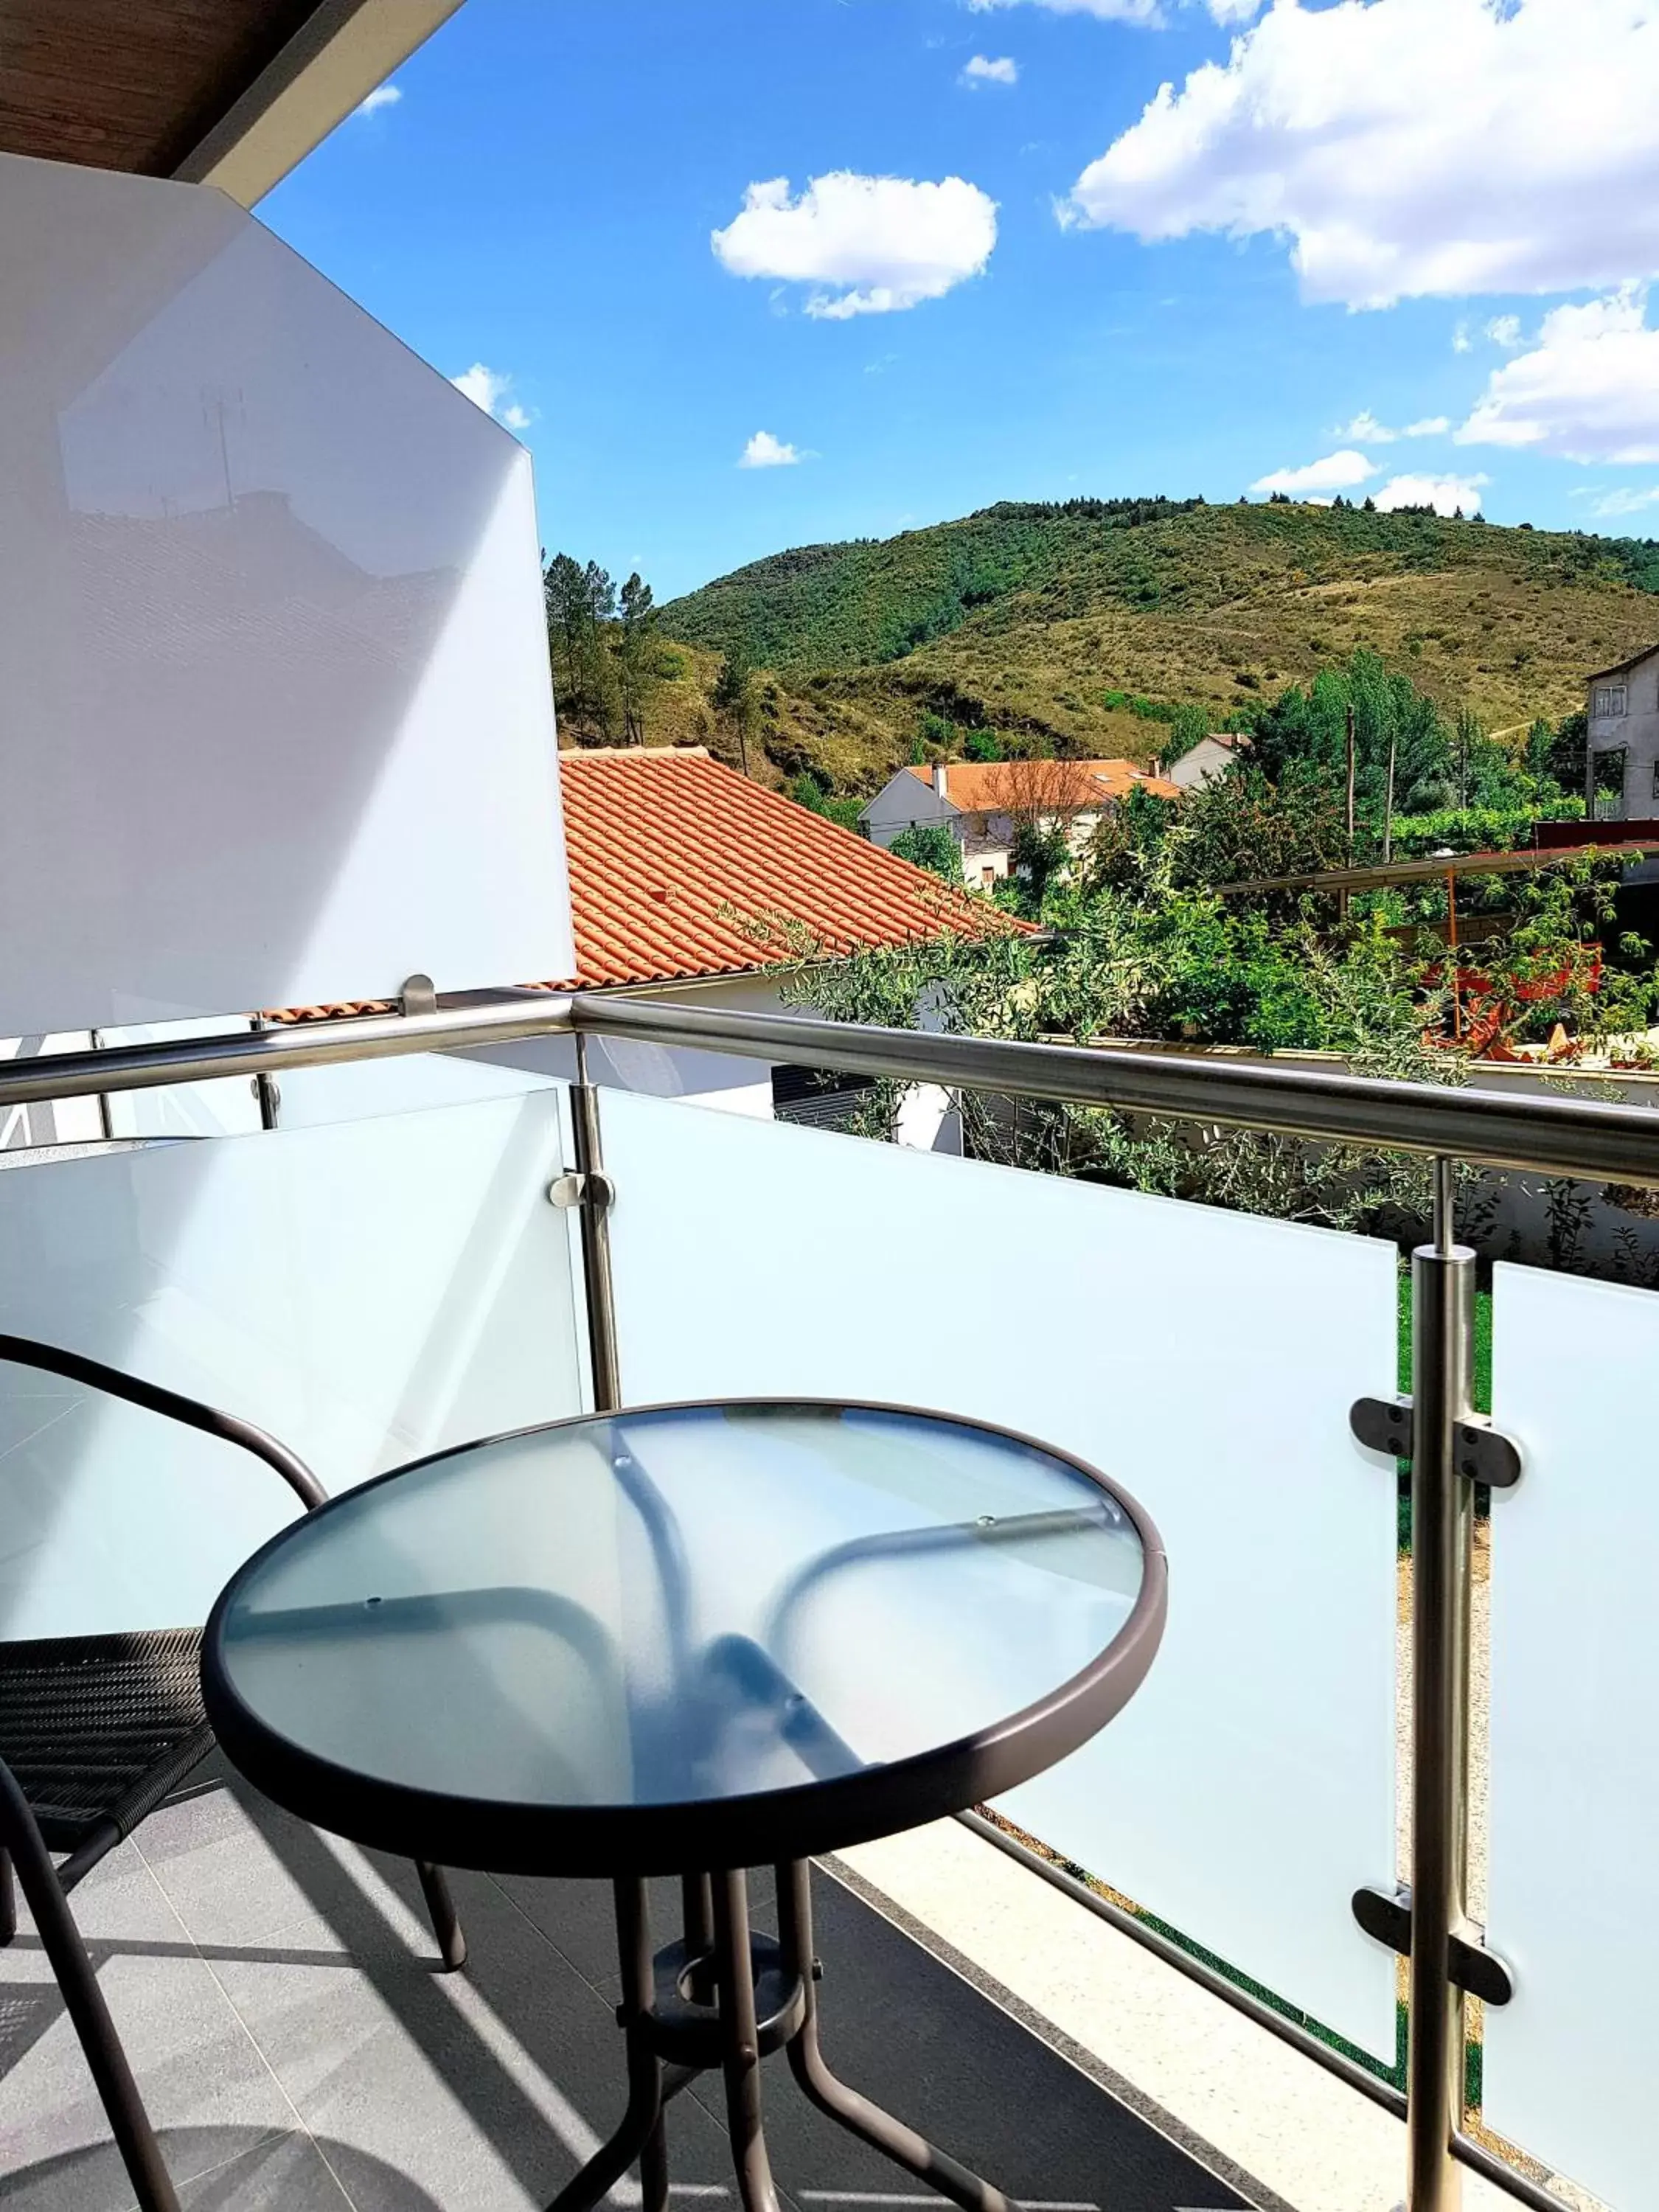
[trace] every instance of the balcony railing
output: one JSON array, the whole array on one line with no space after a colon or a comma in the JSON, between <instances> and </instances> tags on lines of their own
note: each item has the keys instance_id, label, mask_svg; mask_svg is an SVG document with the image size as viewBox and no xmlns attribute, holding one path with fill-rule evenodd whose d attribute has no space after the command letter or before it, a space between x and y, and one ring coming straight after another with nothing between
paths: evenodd
<instances>
[{"instance_id":1,"label":"balcony railing","mask_svg":"<svg viewBox=\"0 0 1659 2212\"><path fill-rule=\"evenodd\" d=\"M1656 2043L1638 1992L1659 1967L1643 1879L1659 1824L1659 1760L1644 1719L1659 1690L1650 1595L1659 1550L1645 1383L1659 1352L1659 1295L1502 1263L1492 1273L1492 1422L1474 1413L1475 1256L1455 1243L1454 1164L1659 1186L1659 1116L1639 1106L1486 1094L1306 1071L866 1028L608 996L518 994L409 1014L40 1059L0 1069L0 1112L29 1102L574 1036L575 1081L526 1075L502 1097L80 1161L0 1178L3 1323L199 1390L280 1434L340 1485L447 1442L596 1405L744 1394L848 1395L939 1406L1046 1437L1123 1480L1159 1521L1172 1557L1170 1631L1136 1704L1085 1751L994 1809L1005 1848L1038 1839L1032 1863L1406 2120L1412 2212L1446 2212L1467 2166L1540 2208L1560 2202L1468 2130L1470 2029L1480 2027L1482 2125L1626 2209L1654 2203L1659 2129L1647 2087ZM587 1038L725 1054L1430 1155L1434 1231L1412 1263L1409 1405L1396 1394L1400 1278L1393 1244L598 1088L586 1079ZM15 1528L0 1588L9 1635L188 1619L265 1528L173 1447L165 1471L184 1533L161 1553L131 1518L136 1437L83 1429L64 1406L3 1401ZM1397 1544L1396 1462L1410 1460L1409 1539ZM1410 1621L1409 1698L1395 1711L1401 1616ZM1396 1999L1407 1982L1409 2046L1397 2068ZM1396 1853L1396 1787L1409 1808L1407 1845Z\"/></svg>"}]
</instances>

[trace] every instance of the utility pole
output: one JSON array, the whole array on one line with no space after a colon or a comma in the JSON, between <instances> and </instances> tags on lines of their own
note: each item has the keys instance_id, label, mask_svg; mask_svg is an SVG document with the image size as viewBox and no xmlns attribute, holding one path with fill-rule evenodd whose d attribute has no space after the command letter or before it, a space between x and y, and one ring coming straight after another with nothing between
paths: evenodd
<instances>
[{"instance_id":1,"label":"utility pole","mask_svg":"<svg viewBox=\"0 0 1659 2212\"><path fill-rule=\"evenodd\" d=\"M1383 861L1385 866L1392 861L1392 822L1395 803L1397 740L1397 727L1391 722L1387 776L1383 843Z\"/></svg>"},{"instance_id":2,"label":"utility pole","mask_svg":"<svg viewBox=\"0 0 1659 2212\"><path fill-rule=\"evenodd\" d=\"M1346 708L1346 864L1350 868L1354 865L1355 851L1355 710L1351 700ZM1339 909L1340 921L1346 926L1349 911L1349 893L1345 888L1340 895Z\"/></svg>"}]
</instances>

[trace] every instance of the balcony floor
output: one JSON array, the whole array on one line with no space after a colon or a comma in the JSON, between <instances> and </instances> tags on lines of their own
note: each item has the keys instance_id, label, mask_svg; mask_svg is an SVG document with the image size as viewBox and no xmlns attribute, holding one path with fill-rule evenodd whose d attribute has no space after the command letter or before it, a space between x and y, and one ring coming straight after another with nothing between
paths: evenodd
<instances>
[{"instance_id":1,"label":"balcony floor","mask_svg":"<svg viewBox=\"0 0 1659 2212\"><path fill-rule=\"evenodd\" d=\"M74 1904L185 2206L208 2212L521 2212L546 2204L620 2113L623 2087L608 1885L454 1877L471 1957L465 1975L437 1975L411 1871L319 1836L241 1789L217 1784L161 1810L81 1887ZM827 2055L834 2066L1037 2212L1231 2212L1247 2201L840 1881L816 1875ZM9 2212L120 2212L132 2198L43 1957L27 1924L0 1960L0 2195ZM885 2212L940 2202L805 2106L781 2063L767 2069L768 2124L775 2167L787 2212ZM670 2108L674 2199L736 2206L715 2076L698 2081ZM769 1879L756 1878L756 1921L769 1927ZM611 2202L639 2203L631 2179Z\"/></svg>"}]
</instances>

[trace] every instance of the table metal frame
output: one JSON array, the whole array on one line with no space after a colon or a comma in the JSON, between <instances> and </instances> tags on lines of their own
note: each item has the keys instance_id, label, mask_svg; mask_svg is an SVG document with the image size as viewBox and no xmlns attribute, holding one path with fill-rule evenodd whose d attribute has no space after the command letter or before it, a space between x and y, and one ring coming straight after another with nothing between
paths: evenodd
<instances>
[{"instance_id":1,"label":"table metal frame","mask_svg":"<svg viewBox=\"0 0 1659 2212\"><path fill-rule=\"evenodd\" d=\"M809 1863L794 1859L775 1868L780 1937L776 1942L750 1930L745 1870L683 1877L684 1935L653 1954L645 1881L620 1876L614 1884L623 1996L617 2015L625 2038L629 2095L619 2127L554 2200L548 2212L590 2212L635 2162L640 2168L644 2212L666 2212L670 2188L663 2113L673 2097L705 2071L721 2071L736 2179L744 2212L779 2212L763 2119L760 2069L765 2057L782 2048L799 2089L826 2116L969 2212L1018 2212L1011 2199L832 2073L818 2041L817 1986L822 1969L814 1954Z\"/></svg>"}]
</instances>

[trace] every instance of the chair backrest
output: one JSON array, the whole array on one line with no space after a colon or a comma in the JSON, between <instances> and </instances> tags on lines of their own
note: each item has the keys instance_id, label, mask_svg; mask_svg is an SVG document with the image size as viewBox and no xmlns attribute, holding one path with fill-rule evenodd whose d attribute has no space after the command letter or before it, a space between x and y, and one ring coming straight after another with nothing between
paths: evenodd
<instances>
[{"instance_id":1,"label":"chair backrest","mask_svg":"<svg viewBox=\"0 0 1659 2212\"><path fill-rule=\"evenodd\" d=\"M239 1446L271 1466L310 1510L325 1502L327 1494L319 1480L298 1456L258 1426L160 1385L127 1374L80 1353L22 1337L0 1333L0 1360L39 1369L98 1390Z\"/></svg>"}]
</instances>

